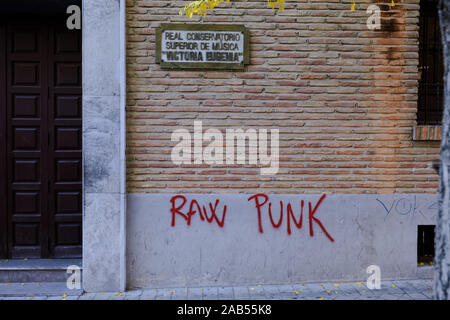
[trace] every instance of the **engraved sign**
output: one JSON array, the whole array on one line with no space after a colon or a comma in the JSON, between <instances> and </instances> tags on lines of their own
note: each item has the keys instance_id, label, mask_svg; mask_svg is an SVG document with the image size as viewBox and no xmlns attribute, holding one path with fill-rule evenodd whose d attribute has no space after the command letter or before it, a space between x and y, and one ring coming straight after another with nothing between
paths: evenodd
<instances>
[{"instance_id":1,"label":"engraved sign","mask_svg":"<svg viewBox=\"0 0 450 320\"><path fill-rule=\"evenodd\" d=\"M247 29L242 25L193 24L163 24L156 30L156 59L162 68L196 68L219 69L244 69L245 65L249 63L248 47L249 45L249 34Z\"/></svg>"}]
</instances>

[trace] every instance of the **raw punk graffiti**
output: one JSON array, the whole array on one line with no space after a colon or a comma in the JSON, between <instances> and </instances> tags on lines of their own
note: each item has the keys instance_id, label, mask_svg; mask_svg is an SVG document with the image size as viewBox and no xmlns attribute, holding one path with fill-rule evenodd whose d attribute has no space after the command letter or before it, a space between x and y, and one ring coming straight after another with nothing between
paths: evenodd
<instances>
[{"instance_id":1,"label":"raw punk graffiti","mask_svg":"<svg viewBox=\"0 0 450 320\"><path fill-rule=\"evenodd\" d=\"M209 201L209 212L212 214L209 216L208 210L203 204L202 208L196 199L190 201L188 212L184 213L180 210L186 205L187 201L186 197L182 195L178 195L171 198L171 205L172 221L171 226L174 227L176 214L180 215L182 217L186 220L188 227L191 223L191 220L193 215L197 213L202 221L206 221L212 223L214 219L220 228L223 228L225 221L227 206L225 205L223 206L222 217L220 221L216 213L217 208L220 201L219 199L216 200L214 206ZM181 200L181 204L179 200L177 205L177 199Z\"/></svg>"},{"instance_id":2,"label":"raw punk graffiti","mask_svg":"<svg viewBox=\"0 0 450 320\"><path fill-rule=\"evenodd\" d=\"M300 200L299 216L295 211L291 203L287 202L279 201L279 213L274 215L272 209L272 204L268 195L264 194L256 194L249 197L248 201L254 204L257 220L259 233L264 233L263 222L269 220L271 226L275 229L280 229L283 225L284 220L288 236L292 233L294 226L298 229L302 229L304 225L304 208L305 210L305 224L308 223L310 237L314 237L314 228L320 228L328 239L332 242L334 242L333 238L326 229L323 222L315 215L326 196L324 193L314 205L309 200L307 204L304 200ZM190 226L194 216L198 215L200 221L211 224L215 223L220 228L224 228L227 211L227 205L220 203L220 199L210 202L200 204L196 199L189 200L183 195L175 195L170 200L171 226L175 227L177 216L183 218L187 225Z\"/></svg>"}]
</instances>

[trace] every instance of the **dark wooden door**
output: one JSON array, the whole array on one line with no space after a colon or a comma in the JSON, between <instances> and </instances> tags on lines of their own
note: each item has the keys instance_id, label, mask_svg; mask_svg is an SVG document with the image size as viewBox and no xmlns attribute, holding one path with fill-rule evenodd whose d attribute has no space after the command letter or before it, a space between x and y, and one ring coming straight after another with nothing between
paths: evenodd
<instances>
[{"instance_id":1,"label":"dark wooden door","mask_svg":"<svg viewBox=\"0 0 450 320\"><path fill-rule=\"evenodd\" d=\"M1 177L6 200L6 206L1 207L3 218L7 224L6 230L0 230L7 233L6 254L12 258L48 258L81 257L81 187L81 32L66 29L64 19L52 18L20 21L16 19L3 23L2 47L4 54L2 69L4 99L2 105L2 115L5 119L2 138L6 155L4 160L6 172Z\"/></svg>"}]
</instances>

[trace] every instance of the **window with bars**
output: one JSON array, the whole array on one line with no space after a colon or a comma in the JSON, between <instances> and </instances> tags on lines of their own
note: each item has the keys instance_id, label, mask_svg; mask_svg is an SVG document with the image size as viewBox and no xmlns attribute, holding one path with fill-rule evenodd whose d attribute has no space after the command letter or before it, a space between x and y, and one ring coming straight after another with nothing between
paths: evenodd
<instances>
[{"instance_id":1,"label":"window with bars","mask_svg":"<svg viewBox=\"0 0 450 320\"><path fill-rule=\"evenodd\" d=\"M419 30L419 75L418 108L417 119L418 125L440 125L442 120L443 104L443 58L438 11L437 6L438 0L420 0L420 7Z\"/></svg>"},{"instance_id":2,"label":"window with bars","mask_svg":"<svg viewBox=\"0 0 450 320\"><path fill-rule=\"evenodd\" d=\"M418 265L432 265L434 260L435 247L434 243L435 235L435 225L418 225L417 253Z\"/></svg>"}]
</instances>

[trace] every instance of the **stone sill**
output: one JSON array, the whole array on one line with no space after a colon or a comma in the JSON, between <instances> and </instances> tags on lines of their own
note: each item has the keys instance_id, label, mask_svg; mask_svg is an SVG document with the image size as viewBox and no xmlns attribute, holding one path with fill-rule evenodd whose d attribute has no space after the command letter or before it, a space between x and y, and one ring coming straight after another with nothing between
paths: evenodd
<instances>
[{"instance_id":1,"label":"stone sill","mask_svg":"<svg viewBox=\"0 0 450 320\"><path fill-rule=\"evenodd\" d=\"M413 131L412 138L413 141L440 141L441 139L441 132L442 126L440 125L419 125L421 126L417 126L413 127Z\"/></svg>"},{"instance_id":2,"label":"stone sill","mask_svg":"<svg viewBox=\"0 0 450 320\"><path fill-rule=\"evenodd\" d=\"M434 277L434 267L432 266L419 266L417 267L416 278L419 279L433 279Z\"/></svg>"}]
</instances>

